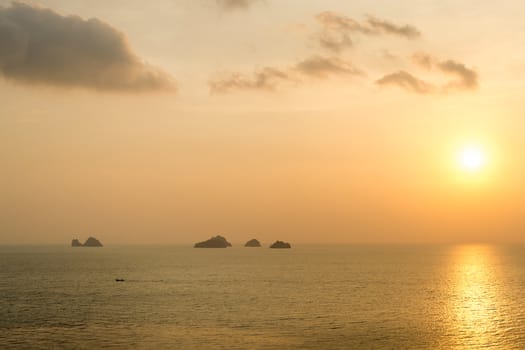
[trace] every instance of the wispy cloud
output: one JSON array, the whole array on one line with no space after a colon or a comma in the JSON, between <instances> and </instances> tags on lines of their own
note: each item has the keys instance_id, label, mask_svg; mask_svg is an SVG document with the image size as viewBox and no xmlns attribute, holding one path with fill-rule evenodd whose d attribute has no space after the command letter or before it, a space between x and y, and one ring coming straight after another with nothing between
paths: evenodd
<instances>
[{"instance_id":1,"label":"wispy cloud","mask_svg":"<svg viewBox=\"0 0 525 350\"><path fill-rule=\"evenodd\" d=\"M216 0L218 5L223 9L228 10L242 9L246 9L248 8L255 3L260 1L262 0Z\"/></svg>"},{"instance_id":2,"label":"wispy cloud","mask_svg":"<svg viewBox=\"0 0 525 350\"><path fill-rule=\"evenodd\" d=\"M315 18L321 26L320 30L312 36L318 43L320 47L338 53L352 46L353 44L352 35L358 33L364 35L379 35L383 34L400 36L410 40L421 36L420 31L415 27L411 25L397 25L389 21L370 16L362 23L350 17L346 16L330 11L320 12Z\"/></svg>"},{"instance_id":3,"label":"wispy cloud","mask_svg":"<svg viewBox=\"0 0 525 350\"><path fill-rule=\"evenodd\" d=\"M319 46L330 51L334 53L339 53L344 50L353 46L353 42L349 35L345 33L336 33L329 31L325 30L315 34L314 37L318 42Z\"/></svg>"},{"instance_id":4,"label":"wispy cloud","mask_svg":"<svg viewBox=\"0 0 525 350\"><path fill-rule=\"evenodd\" d=\"M439 86L426 82L404 71L400 71L395 73L389 74L375 82L379 85L397 85L409 91L422 94L438 92L446 93L456 90L473 90L478 88L478 75L476 71L467 67L462 63L450 59L441 61L430 54L418 52L412 56L412 62L421 67L429 71L434 70L446 75L455 77L455 78Z\"/></svg>"},{"instance_id":5,"label":"wispy cloud","mask_svg":"<svg viewBox=\"0 0 525 350\"><path fill-rule=\"evenodd\" d=\"M408 39L412 39L420 37L421 35L420 31L415 27L411 25L404 25L400 26L386 20L379 19L372 16L369 16L367 20L368 25L374 30L384 33L389 34L397 35Z\"/></svg>"},{"instance_id":6,"label":"wispy cloud","mask_svg":"<svg viewBox=\"0 0 525 350\"><path fill-rule=\"evenodd\" d=\"M362 32L368 35L371 31L370 28L365 27L357 21L349 17L342 15L336 13L331 11L325 11L316 15L316 20L326 29L342 31L349 32Z\"/></svg>"},{"instance_id":7,"label":"wispy cloud","mask_svg":"<svg viewBox=\"0 0 525 350\"><path fill-rule=\"evenodd\" d=\"M266 67L257 70L250 76L248 76L237 72L233 73L222 74L222 76L212 80L209 84L210 90L213 93L225 93L234 90L274 90L280 82L293 80L288 72L271 67Z\"/></svg>"},{"instance_id":8,"label":"wispy cloud","mask_svg":"<svg viewBox=\"0 0 525 350\"><path fill-rule=\"evenodd\" d=\"M409 91L414 92L420 94L426 94L435 92L436 90L435 86L420 79L416 77L405 71L402 70L397 72L386 75L380 79L376 81L376 84L384 86L389 85L396 85L401 87Z\"/></svg>"},{"instance_id":9,"label":"wispy cloud","mask_svg":"<svg viewBox=\"0 0 525 350\"><path fill-rule=\"evenodd\" d=\"M235 90L239 91L262 90L270 91L276 89L279 84L288 82L298 84L305 83L307 79L327 79L333 77L361 76L365 73L353 66L350 62L337 57L329 57L314 55L291 66L283 69L272 67L266 67L256 70L253 74L249 75L236 72L223 75L209 82L211 93L227 93Z\"/></svg>"},{"instance_id":10,"label":"wispy cloud","mask_svg":"<svg viewBox=\"0 0 525 350\"><path fill-rule=\"evenodd\" d=\"M335 77L344 78L366 76L365 72L355 66L343 55L343 51L354 45L353 37L359 35L368 37L379 36L400 37L407 40L416 39L421 36L421 32L414 26L407 24L401 25L369 15L362 21L330 11L326 11L316 14L315 19L320 27L311 36L317 44L312 55L289 66L279 67L266 66L251 73L231 72L218 75L208 83L212 93L226 93L234 91L274 91L281 85L292 84L296 86L306 84L313 79L324 80ZM427 70L443 76L444 83L435 82L423 79L407 71L399 68L392 73L387 74L374 82L377 86L397 86L407 91L419 94L449 93L454 91L471 90L478 88L478 76L476 72L462 63L452 60L440 60L431 55L421 52L413 55L411 59L412 63ZM384 54L389 61L391 65L406 60L385 50ZM330 55L321 55L319 48L330 51ZM301 32L305 29L301 25Z\"/></svg>"},{"instance_id":11,"label":"wispy cloud","mask_svg":"<svg viewBox=\"0 0 525 350\"><path fill-rule=\"evenodd\" d=\"M446 86L446 89L451 90L449 89L472 90L478 88L478 74L474 70L467 68L464 64L451 60L446 60L437 64L438 67L442 72L453 75L457 77L457 79L449 82Z\"/></svg>"},{"instance_id":12,"label":"wispy cloud","mask_svg":"<svg viewBox=\"0 0 525 350\"><path fill-rule=\"evenodd\" d=\"M435 63L436 59L432 56L426 53L422 52L417 52L412 55L411 59L412 63L413 63L428 70L431 70Z\"/></svg>"},{"instance_id":13,"label":"wispy cloud","mask_svg":"<svg viewBox=\"0 0 525 350\"><path fill-rule=\"evenodd\" d=\"M325 79L335 75L338 76L355 76L364 75L364 72L358 69L350 62L335 56L328 57L317 55L315 55L297 63L294 68L298 72L303 75L318 78Z\"/></svg>"},{"instance_id":14,"label":"wispy cloud","mask_svg":"<svg viewBox=\"0 0 525 350\"><path fill-rule=\"evenodd\" d=\"M171 76L157 68L142 61L131 49L124 34L107 24L97 19L85 20L77 16L63 16L49 9L13 2L10 7L0 7L0 74L7 79L30 84L41 84L68 87L76 86L101 90L131 91L176 90L175 81Z\"/></svg>"}]
</instances>

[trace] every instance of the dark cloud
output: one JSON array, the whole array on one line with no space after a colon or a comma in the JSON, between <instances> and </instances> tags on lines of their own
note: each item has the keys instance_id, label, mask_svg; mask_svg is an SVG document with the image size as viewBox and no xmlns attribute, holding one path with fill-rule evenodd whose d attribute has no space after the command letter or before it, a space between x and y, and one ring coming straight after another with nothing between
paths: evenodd
<instances>
[{"instance_id":1,"label":"dark cloud","mask_svg":"<svg viewBox=\"0 0 525 350\"><path fill-rule=\"evenodd\" d=\"M421 36L420 31L416 27L409 25L400 26L385 20L378 19L372 16L368 16L367 22L372 29L385 33L390 34L397 35L408 39L412 39Z\"/></svg>"},{"instance_id":2,"label":"dark cloud","mask_svg":"<svg viewBox=\"0 0 525 350\"><path fill-rule=\"evenodd\" d=\"M273 90L280 84L285 82L298 84L304 83L306 79L327 79L333 76L355 76L364 75L364 73L355 67L349 62L337 57L326 57L315 55L297 63L294 65L285 69L281 69L270 67L265 67L256 71L251 75L247 75L239 73L231 73L212 80L209 84L212 93L225 93L234 90L239 90L243 91L252 90L264 90L269 91Z\"/></svg>"},{"instance_id":3,"label":"dark cloud","mask_svg":"<svg viewBox=\"0 0 525 350\"><path fill-rule=\"evenodd\" d=\"M397 85L407 90L421 94L440 92L446 93L456 90L475 90L478 86L478 75L474 70L467 68L464 64L451 60L441 61L431 55L424 53L417 53L412 56L412 62L428 70L436 70L444 74L456 77L456 78L438 87L415 77L405 71L401 71L387 75L377 81L376 84L381 85Z\"/></svg>"},{"instance_id":4,"label":"dark cloud","mask_svg":"<svg viewBox=\"0 0 525 350\"><path fill-rule=\"evenodd\" d=\"M33 84L43 84L67 87L76 86L104 90L137 91L164 90L175 90L175 83L172 77L158 69L144 62L134 54L127 41L125 35L109 25L97 19L85 20L77 16L63 16L49 9L34 7L21 3L15 2L9 7L0 7L0 72L6 79Z\"/></svg>"},{"instance_id":5,"label":"dark cloud","mask_svg":"<svg viewBox=\"0 0 525 350\"><path fill-rule=\"evenodd\" d=\"M388 21L369 16L365 23L361 23L355 19L329 11L325 11L315 16L316 20L321 26L320 31L314 34L313 37L321 47L337 53L342 51L352 46L353 42L351 38L351 34L358 33L365 35L373 35L390 34L400 36L408 39L412 39L421 36L420 32L413 26L409 25L399 26Z\"/></svg>"},{"instance_id":6,"label":"dark cloud","mask_svg":"<svg viewBox=\"0 0 525 350\"><path fill-rule=\"evenodd\" d=\"M261 0L216 0L218 5L222 8L227 10L242 9L246 9L250 7L252 5Z\"/></svg>"},{"instance_id":7,"label":"dark cloud","mask_svg":"<svg viewBox=\"0 0 525 350\"><path fill-rule=\"evenodd\" d=\"M387 75L376 81L376 84L384 86L385 85L396 85L401 87L409 91L414 92L420 94L425 94L432 93L436 90L434 86L422 80L417 78L409 73L403 70Z\"/></svg>"}]
</instances>

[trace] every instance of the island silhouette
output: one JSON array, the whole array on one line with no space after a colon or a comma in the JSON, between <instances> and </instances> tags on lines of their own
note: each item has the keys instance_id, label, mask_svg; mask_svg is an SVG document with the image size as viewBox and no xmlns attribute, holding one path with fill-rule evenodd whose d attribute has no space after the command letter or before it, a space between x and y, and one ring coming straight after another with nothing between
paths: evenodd
<instances>
[{"instance_id":1,"label":"island silhouette","mask_svg":"<svg viewBox=\"0 0 525 350\"><path fill-rule=\"evenodd\" d=\"M71 246L74 247L103 247L102 243L97 239L93 237L89 237L85 242L83 245L78 239L73 239L71 243Z\"/></svg>"},{"instance_id":2,"label":"island silhouette","mask_svg":"<svg viewBox=\"0 0 525 350\"><path fill-rule=\"evenodd\" d=\"M279 241L274 242L269 248L278 249L287 249L291 248L291 247L290 243L277 240Z\"/></svg>"},{"instance_id":3,"label":"island silhouette","mask_svg":"<svg viewBox=\"0 0 525 350\"><path fill-rule=\"evenodd\" d=\"M248 241L244 246L247 247L261 247L261 243L256 239L252 239Z\"/></svg>"},{"instance_id":4,"label":"island silhouette","mask_svg":"<svg viewBox=\"0 0 525 350\"><path fill-rule=\"evenodd\" d=\"M213 237L208 240L201 242L196 243L193 248L225 248L233 246L222 236L218 235L214 237Z\"/></svg>"}]
</instances>

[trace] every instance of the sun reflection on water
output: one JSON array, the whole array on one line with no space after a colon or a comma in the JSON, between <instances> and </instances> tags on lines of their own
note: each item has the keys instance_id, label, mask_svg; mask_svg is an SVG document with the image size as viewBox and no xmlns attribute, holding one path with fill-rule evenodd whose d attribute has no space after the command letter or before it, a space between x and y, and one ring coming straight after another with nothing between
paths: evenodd
<instances>
[{"instance_id":1,"label":"sun reflection on water","mask_svg":"<svg viewBox=\"0 0 525 350\"><path fill-rule=\"evenodd\" d=\"M452 313L454 340L454 349L501 348L502 333L504 329L504 323L500 311L500 306L504 304L499 293L497 262L492 246L463 246L457 248L454 272Z\"/></svg>"}]
</instances>

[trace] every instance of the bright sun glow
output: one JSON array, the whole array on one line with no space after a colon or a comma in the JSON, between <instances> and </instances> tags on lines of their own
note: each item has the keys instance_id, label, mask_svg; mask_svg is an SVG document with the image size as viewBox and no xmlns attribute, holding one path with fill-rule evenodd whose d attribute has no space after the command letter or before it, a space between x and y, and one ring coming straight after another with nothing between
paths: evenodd
<instances>
[{"instance_id":1,"label":"bright sun glow","mask_svg":"<svg viewBox=\"0 0 525 350\"><path fill-rule=\"evenodd\" d=\"M484 166L485 162L485 156L482 150L476 147L469 147L462 150L460 154L459 161L461 166L465 169L471 171L475 171L480 169Z\"/></svg>"}]
</instances>

